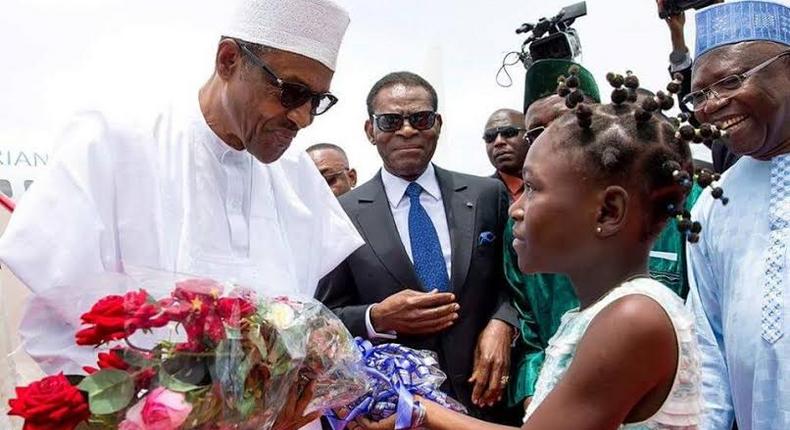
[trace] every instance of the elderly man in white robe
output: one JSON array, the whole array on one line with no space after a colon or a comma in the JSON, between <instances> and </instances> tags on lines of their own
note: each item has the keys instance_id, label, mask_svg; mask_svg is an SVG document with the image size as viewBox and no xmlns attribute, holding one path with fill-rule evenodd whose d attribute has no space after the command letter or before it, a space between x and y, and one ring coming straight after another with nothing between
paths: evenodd
<instances>
[{"instance_id":1,"label":"elderly man in white robe","mask_svg":"<svg viewBox=\"0 0 790 430\"><path fill-rule=\"evenodd\" d=\"M713 123L728 132L728 149L743 157L725 173L720 184L730 202L725 206L719 205L707 192L700 198L691 215L703 224L700 242L688 246L691 289L687 303L695 315L697 334L702 354L702 391L705 410L700 428L706 430L731 429L734 417L740 430L765 429L790 429L790 264L787 246L790 242L790 8L784 4L762 1L741 1L714 6L697 13L697 57L693 68L692 91L685 100L700 121Z\"/></svg>"},{"instance_id":2,"label":"elderly man in white robe","mask_svg":"<svg viewBox=\"0 0 790 430\"><path fill-rule=\"evenodd\" d=\"M25 195L0 242L0 261L31 289L33 294L20 327L25 349L48 374L60 371L75 373L95 361L95 349L75 345L74 335L79 326L79 314L90 305L74 302L87 275L118 271L134 266L213 277L255 286L263 293L313 294L317 281L363 243L309 157L302 151L288 148L295 135L338 101L329 91L339 47L349 21L347 13L329 0L241 0L216 49L214 73L199 91L163 110L145 112L138 118L120 117L105 111L87 112L77 117L61 137L62 155ZM306 422L300 413L282 420L284 428L296 428Z\"/></svg>"}]
</instances>

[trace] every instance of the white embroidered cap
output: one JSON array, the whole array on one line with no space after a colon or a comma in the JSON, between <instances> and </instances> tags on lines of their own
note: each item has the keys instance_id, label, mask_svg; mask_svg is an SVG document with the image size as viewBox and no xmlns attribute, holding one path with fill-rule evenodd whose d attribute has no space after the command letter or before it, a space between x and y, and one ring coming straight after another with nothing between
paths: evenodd
<instances>
[{"instance_id":1,"label":"white embroidered cap","mask_svg":"<svg viewBox=\"0 0 790 430\"><path fill-rule=\"evenodd\" d=\"M241 0L236 2L236 9L221 35L236 38L249 42L300 54L320 62L334 71L341 42L350 21L347 11L330 0Z\"/></svg>"}]
</instances>

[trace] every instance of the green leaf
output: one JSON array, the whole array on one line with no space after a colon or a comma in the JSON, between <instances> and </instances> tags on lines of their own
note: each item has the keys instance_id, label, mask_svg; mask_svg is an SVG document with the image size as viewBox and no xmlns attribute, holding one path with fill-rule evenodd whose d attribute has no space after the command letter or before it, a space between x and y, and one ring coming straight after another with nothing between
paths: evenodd
<instances>
[{"instance_id":1,"label":"green leaf","mask_svg":"<svg viewBox=\"0 0 790 430\"><path fill-rule=\"evenodd\" d=\"M251 416L255 410L257 405L254 396L248 395L242 398L239 402L236 408L241 414L241 416L246 418Z\"/></svg>"},{"instance_id":2,"label":"green leaf","mask_svg":"<svg viewBox=\"0 0 790 430\"><path fill-rule=\"evenodd\" d=\"M266 361L268 357L268 349L265 341L263 337L260 332L260 326L255 326L247 333L247 338L257 349L261 356L261 361Z\"/></svg>"},{"instance_id":3,"label":"green leaf","mask_svg":"<svg viewBox=\"0 0 790 430\"><path fill-rule=\"evenodd\" d=\"M178 354L162 362L161 369L170 376L182 382L197 386L210 385L211 379L209 365L211 357L205 357Z\"/></svg>"},{"instance_id":4,"label":"green leaf","mask_svg":"<svg viewBox=\"0 0 790 430\"><path fill-rule=\"evenodd\" d=\"M201 386L196 385L185 382L178 379L174 376L170 374L162 368L159 373L159 383L163 386L172 391L184 393L202 388Z\"/></svg>"},{"instance_id":5,"label":"green leaf","mask_svg":"<svg viewBox=\"0 0 790 430\"><path fill-rule=\"evenodd\" d=\"M97 415L104 415L116 413L128 406L134 395L134 381L130 374L120 370L112 369L104 369L86 377L78 386L79 389L87 392L89 397L90 412Z\"/></svg>"},{"instance_id":6,"label":"green leaf","mask_svg":"<svg viewBox=\"0 0 790 430\"><path fill-rule=\"evenodd\" d=\"M149 359L141 352L130 349L124 349L121 354L123 360L131 366L139 368L144 368L153 366L155 363L153 360Z\"/></svg>"}]
</instances>

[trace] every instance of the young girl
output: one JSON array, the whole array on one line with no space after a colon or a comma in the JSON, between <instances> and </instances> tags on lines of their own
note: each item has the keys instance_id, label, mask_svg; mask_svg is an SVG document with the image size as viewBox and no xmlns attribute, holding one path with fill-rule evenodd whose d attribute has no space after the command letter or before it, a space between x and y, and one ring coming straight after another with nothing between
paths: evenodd
<instances>
[{"instance_id":1,"label":"young girl","mask_svg":"<svg viewBox=\"0 0 790 430\"><path fill-rule=\"evenodd\" d=\"M670 216L683 214L682 204L692 182L688 129L678 134L656 105L665 105L663 95L637 105L629 103L621 90L612 105L580 105L554 122L530 147L523 169L525 192L510 208L519 267L525 273L543 272L568 274L580 301L580 307L565 314L559 329L550 342L532 402L527 409L523 429L557 430L648 429L696 429L700 410L698 355L691 318L679 297L662 284L648 277L647 263L651 244ZM506 429L446 409L422 399L416 424L432 429ZM700 227L685 217L683 221L685 232L693 242ZM360 420L362 428L392 428L392 418L378 423Z\"/></svg>"}]
</instances>

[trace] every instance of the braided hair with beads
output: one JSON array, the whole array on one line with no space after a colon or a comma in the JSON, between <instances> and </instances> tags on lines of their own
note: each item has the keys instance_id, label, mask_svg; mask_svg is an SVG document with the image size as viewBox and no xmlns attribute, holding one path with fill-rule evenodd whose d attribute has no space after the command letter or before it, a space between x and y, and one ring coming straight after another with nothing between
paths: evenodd
<instances>
[{"instance_id":1,"label":"braided hair with beads","mask_svg":"<svg viewBox=\"0 0 790 430\"><path fill-rule=\"evenodd\" d=\"M709 123L696 128L689 124L687 113L670 119L662 113L674 107L674 96L680 89L683 77L677 73L665 89L654 94L640 88L638 77L629 70L625 74L607 73L607 80L612 87L611 104L589 104L584 102L584 94L579 87L578 68L571 66L566 77L559 79L557 94L565 98L566 106L572 110L579 128L575 132L575 138L569 139L563 144L580 146L601 176L623 178L639 172L646 176L643 196L654 210L646 219L646 233L649 238L659 233L654 227L675 216L680 233L691 243L697 242L702 229L700 222L692 221L684 202L695 180L700 187L711 189L712 196L726 205L728 201L722 189L716 184L720 177L705 168L694 171L689 143L704 143L720 137L725 133ZM648 94L640 98L640 92Z\"/></svg>"}]
</instances>

